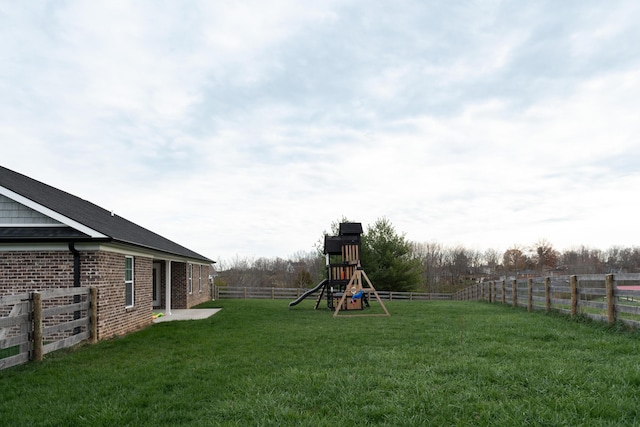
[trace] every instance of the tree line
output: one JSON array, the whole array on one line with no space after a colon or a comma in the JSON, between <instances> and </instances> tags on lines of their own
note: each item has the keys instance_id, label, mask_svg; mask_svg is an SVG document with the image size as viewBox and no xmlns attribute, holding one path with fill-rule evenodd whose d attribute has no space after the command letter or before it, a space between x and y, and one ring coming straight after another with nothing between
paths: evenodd
<instances>
[{"instance_id":1,"label":"tree line","mask_svg":"<svg viewBox=\"0 0 640 427\"><path fill-rule=\"evenodd\" d=\"M640 247L612 247L606 250L596 249L583 245L559 251L546 238L529 245L514 245L504 251L493 249L480 250L467 248L461 245L449 246L436 242L414 242L407 240L404 233L398 233L387 218L381 218L367 228L362 237L362 265L376 288L380 290L403 291L454 292L471 284L480 279L491 280L550 275L619 273L624 272L640 272ZM346 218L331 224L331 234L325 231L315 245L315 251L299 252L287 259L279 258L261 258L253 259L237 257L229 261L221 260L218 265L219 272L215 282L219 285L273 287L292 287L307 288L316 284L326 276L323 249L324 234L336 235L340 222L349 222Z\"/></svg>"}]
</instances>

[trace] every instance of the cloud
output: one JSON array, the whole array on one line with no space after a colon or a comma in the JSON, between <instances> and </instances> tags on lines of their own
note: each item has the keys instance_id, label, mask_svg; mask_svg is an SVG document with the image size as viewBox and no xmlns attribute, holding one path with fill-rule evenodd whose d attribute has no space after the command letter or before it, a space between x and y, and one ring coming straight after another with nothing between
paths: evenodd
<instances>
[{"instance_id":1,"label":"cloud","mask_svg":"<svg viewBox=\"0 0 640 427\"><path fill-rule=\"evenodd\" d=\"M331 1L314 4L282 1L163 3L118 1L100 4L73 1L38 5L0 4L0 141L10 141L11 150L3 153L3 165L90 200L211 257L284 256L312 247L321 232L342 215L369 225L384 215L411 239L500 248L545 237L558 245L635 243L632 213L616 204L615 222L605 200L634 200L638 177L637 113L640 90L636 49L640 36L636 23L640 10L634 2L564 4L503 2L457 4L405 1L391 7L382 2Z\"/></svg>"}]
</instances>

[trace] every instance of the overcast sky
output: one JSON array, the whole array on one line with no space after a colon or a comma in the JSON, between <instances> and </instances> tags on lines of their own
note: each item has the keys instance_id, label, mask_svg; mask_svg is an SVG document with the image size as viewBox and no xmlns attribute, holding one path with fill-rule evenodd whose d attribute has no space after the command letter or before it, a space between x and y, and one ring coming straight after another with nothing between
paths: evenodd
<instances>
[{"instance_id":1,"label":"overcast sky","mask_svg":"<svg viewBox=\"0 0 640 427\"><path fill-rule=\"evenodd\" d=\"M211 258L225 261L237 257L288 257L299 251L310 251L324 230L343 216L367 226L384 216L411 241L501 250L546 239L559 250L581 245L602 249L617 245L640 246L640 1L498 1L202 1L0 1L0 164L83 198Z\"/></svg>"}]
</instances>

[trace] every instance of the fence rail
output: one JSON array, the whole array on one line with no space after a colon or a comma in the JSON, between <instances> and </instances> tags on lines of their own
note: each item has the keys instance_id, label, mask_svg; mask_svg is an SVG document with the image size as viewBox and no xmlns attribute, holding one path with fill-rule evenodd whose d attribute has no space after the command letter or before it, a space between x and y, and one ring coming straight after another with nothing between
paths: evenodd
<instances>
[{"instance_id":1,"label":"fence rail","mask_svg":"<svg viewBox=\"0 0 640 427\"><path fill-rule=\"evenodd\" d=\"M281 299L292 300L296 299L310 289L300 288L250 287L242 287L216 286L214 289L214 299ZM386 301L407 300L425 301L432 300L451 300L454 295L447 293L400 292L393 291L377 291L381 299Z\"/></svg>"},{"instance_id":2,"label":"fence rail","mask_svg":"<svg viewBox=\"0 0 640 427\"><path fill-rule=\"evenodd\" d=\"M541 277L506 281L491 281L475 284L456 293L453 299L460 300L485 300L492 303L510 304L515 307L525 307L530 311L535 310L556 311L568 314L573 317L580 315L599 321L605 321L612 324L618 321L636 328L640 327L640 273L631 274L583 275Z\"/></svg>"},{"instance_id":3,"label":"fence rail","mask_svg":"<svg viewBox=\"0 0 640 427\"><path fill-rule=\"evenodd\" d=\"M92 287L74 287L0 297L0 370L33 360L41 361L44 355L53 351L72 346L88 339L95 341L97 337L97 313L96 309L97 289Z\"/></svg>"}]
</instances>

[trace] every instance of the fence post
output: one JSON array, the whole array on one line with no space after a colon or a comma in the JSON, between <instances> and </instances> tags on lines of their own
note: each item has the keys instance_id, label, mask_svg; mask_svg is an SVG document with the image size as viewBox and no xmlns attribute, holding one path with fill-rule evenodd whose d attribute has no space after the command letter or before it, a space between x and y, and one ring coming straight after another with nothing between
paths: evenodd
<instances>
[{"instance_id":1,"label":"fence post","mask_svg":"<svg viewBox=\"0 0 640 427\"><path fill-rule=\"evenodd\" d=\"M489 282L488 285L488 302L491 303L493 302L493 282Z\"/></svg>"},{"instance_id":2,"label":"fence post","mask_svg":"<svg viewBox=\"0 0 640 427\"><path fill-rule=\"evenodd\" d=\"M97 311L98 296L98 292L96 287L90 287L90 311L91 343L97 343L98 339Z\"/></svg>"},{"instance_id":3,"label":"fence post","mask_svg":"<svg viewBox=\"0 0 640 427\"><path fill-rule=\"evenodd\" d=\"M613 274L609 274L605 276L606 293L607 303L607 312L608 322L610 325L614 323L616 319L615 312L615 304L613 288L614 288L614 278Z\"/></svg>"},{"instance_id":4,"label":"fence post","mask_svg":"<svg viewBox=\"0 0 640 427\"><path fill-rule=\"evenodd\" d=\"M548 313L551 309L551 301L550 284L551 280L550 277L546 277L545 280L545 309Z\"/></svg>"},{"instance_id":5,"label":"fence post","mask_svg":"<svg viewBox=\"0 0 640 427\"><path fill-rule=\"evenodd\" d=\"M532 311L533 309L533 279L529 278L528 281L528 302L527 307L528 311Z\"/></svg>"},{"instance_id":6,"label":"fence post","mask_svg":"<svg viewBox=\"0 0 640 427\"><path fill-rule=\"evenodd\" d=\"M577 298L577 284L578 280L576 275L572 275L571 277L570 275L570 281L571 303L571 317L575 317L577 314L578 301Z\"/></svg>"},{"instance_id":7,"label":"fence post","mask_svg":"<svg viewBox=\"0 0 640 427\"><path fill-rule=\"evenodd\" d=\"M271 289L271 298L272 300L275 299L275 289L273 286Z\"/></svg>"},{"instance_id":8,"label":"fence post","mask_svg":"<svg viewBox=\"0 0 640 427\"><path fill-rule=\"evenodd\" d=\"M501 300L502 304L505 304L506 302L506 280L502 280L501 283L502 291L502 295Z\"/></svg>"},{"instance_id":9,"label":"fence post","mask_svg":"<svg viewBox=\"0 0 640 427\"><path fill-rule=\"evenodd\" d=\"M512 282L512 292L513 304L512 302L513 307L517 307L517 279L514 279Z\"/></svg>"},{"instance_id":10,"label":"fence post","mask_svg":"<svg viewBox=\"0 0 640 427\"><path fill-rule=\"evenodd\" d=\"M247 289L245 286L243 289L243 298L246 299L247 299Z\"/></svg>"},{"instance_id":11,"label":"fence post","mask_svg":"<svg viewBox=\"0 0 640 427\"><path fill-rule=\"evenodd\" d=\"M42 297L41 293L37 292L32 292L33 310L33 360L38 361L43 361L42 317Z\"/></svg>"}]
</instances>

